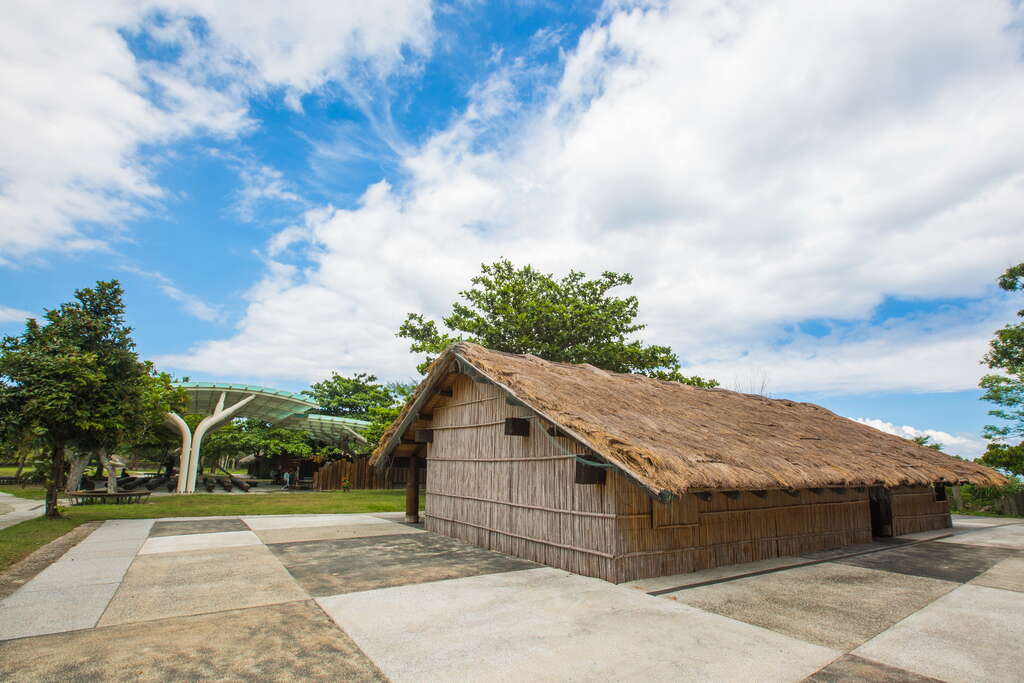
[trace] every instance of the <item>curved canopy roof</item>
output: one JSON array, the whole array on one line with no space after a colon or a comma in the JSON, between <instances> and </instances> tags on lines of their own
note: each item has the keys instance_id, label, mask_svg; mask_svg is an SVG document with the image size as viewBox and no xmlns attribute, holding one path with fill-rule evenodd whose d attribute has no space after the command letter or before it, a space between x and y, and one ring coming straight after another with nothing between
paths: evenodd
<instances>
[{"instance_id":1,"label":"curved canopy roof","mask_svg":"<svg viewBox=\"0 0 1024 683\"><path fill-rule=\"evenodd\" d=\"M184 412L189 414L212 415L223 393L225 397L223 408L227 408L251 396L256 396L234 416L258 419L278 427L311 432L315 438L325 441L338 441L352 439L365 443L365 439L355 430L370 424L360 420L309 413L320 405L300 394L259 386L235 383L199 382L182 382L175 385L185 389L190 400Z\"/></svg>"},{"instance_id":2,"label":"curved canopy roof","mask_svg":"<svg viewBox=\"0 0 1024 683\"><path fill-rule=\"evenodd\" d=\"M248 417L276 423L290 416L318 408L318 404L299 394L252 385L229 383L199 382L183 382L176 385L186 389L189 397L189 404L185 412L191 414L209 415L213 413L223 392L226 396L223 408L227 408L252 395L257 396L236 415L240 417Z\"/></svg>"},{"instance_id":3,"label":"curved canopy roof","mask_svg":"<svg viewBox=\"0 0 1024 683\"><path fill-rule=\"evenodd\" d=\"M352 438L362 443L367 441L355 429L368 426L369 422L347 418L316 414L299 414L290 416L274 425L278 427L310 432L314 438L323 441L334 441Z\"/></svg>"}]
</instances>

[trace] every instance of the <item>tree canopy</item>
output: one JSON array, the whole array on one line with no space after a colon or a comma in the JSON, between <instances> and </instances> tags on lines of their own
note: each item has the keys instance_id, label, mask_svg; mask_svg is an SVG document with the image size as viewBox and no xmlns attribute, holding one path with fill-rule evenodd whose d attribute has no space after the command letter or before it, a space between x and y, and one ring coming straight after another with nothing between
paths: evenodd
<instances>
[{"instance_id":1,"label":"tree canopy","mask_svg":"<svg viewBox=\"0 0 1024 683\"><path fill-rule=\"evenodd\" d=\"M314 399L321 407L318 413L364 420L371 424L361 432L367 440L369 449L375 448L381 436L391 422L396 418L415 385L400 383L380 383L376 375L358 372L349 378L332 371L331 377L315 384L303 393Z\"/></svg>"},{"instance_id":2,"label":"tree canopy","mask_svg":"<svg viewBox=\"0 0 1024 683\"><path fill-rule=\"evenodd\" d=\"M183 393L173 388L169 376L155 371L151 363L140 361L124 317L123 291L118 281L98 282L95 287L76 290L75 300L45 312L42 323L33 318L26 321L25 331L19 336L7 336L0 343L0 418L9 430L30 431L46 443L50 469L47 498L47 515L56 516L56 492L63 470L66 447L113 450L134 436L159 424L167 410L177 409L184 401Z\"/></svg>"},{"instance_id":3,"label":"tree canopy","mask_svg":"<svg viewBox=\"0 0 1024 683\"><path fill-rule=\"evenodd\" d=\"M201 452L203 459L208 466L222 462L227 458L236 458L248 455L268 458L283 455L299 459L308 457L314 453L313 440L308 432L274 427L262 420L251 419L235 420L209 433L204 440ZM186 420L198 422L201 416L188 416Z\"/></svg>"},{"instance_id":4,"label":"tree canopy","mask_svg":"<svg viewBox=\"0 0 1024 683\"><path fill-rule=\"evenodd\" d=\"M346 377L333 371L330 378L313 384L304 394L310 397L320 405L322 409L315 411L322 414L370 421L372 410L376 407L389 407L395 400L388 387L378 382L378 378L374 375L366 373L357 373L351 377Z\"/></svg>"},{"instance_id":5,"label":"tree canopy","mask_svg":"<svg viewBox=\"0 0 1024 683\"><path fill-rule=\"evenodd\" d=\"M418 313L408 313L396 336L411 340L410 351L428 354L428 359L418 367L422 373L436 355L454 341L472 341L494 350L520 354L531 354L555 362L586 363L614 372L633 373L705 387L718 386L716 380L684 376L678 357L669 346L647 345L632 337L647 326L636 322L639 304L635 296L619 297L608 294L611 289L633 283L631 274L606 271L598 278L588 279L585 273L573 270L559 280L528 265L519 269L505 258L490 264L482 264L481 273L471 279L471 287L460 292L461 301L453 302L451 313L441 320L449 332L441 332L435 322Z\"/></svg>"},{"instance_id":6,"label":"tree canopy","mask_svg":"<svg viewBox=\"0 0 1024 683\"><path fill-rule=\"evenodd\" d=\"M979 386L986 391L981 398L998 406L988 414L1001 420L1000 424L987 425L984 430L986 438L992 440L979 462L1019 475L1024 475L1024 441L1015 445L1006 443L1007 439L1024 438L1024 308L1016 313L1021 322L1009 324L996 331L982 362L991 369L999 371L999 374L986 374L980 381ZM1001 289L1012 292L1024 289L1024 262L1006 270L997 281Z\"/></svg>"}]
</instances>

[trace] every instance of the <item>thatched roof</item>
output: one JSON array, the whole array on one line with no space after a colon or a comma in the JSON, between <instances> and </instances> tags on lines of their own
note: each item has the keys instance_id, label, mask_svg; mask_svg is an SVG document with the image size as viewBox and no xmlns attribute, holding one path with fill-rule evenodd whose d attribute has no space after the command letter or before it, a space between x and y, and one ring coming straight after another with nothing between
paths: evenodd
<instances>
[{"instance_id":1,"label":"thatched roof","mask_svg":"<svg viewBox=\"0 0 1024 683\"><path fill-rule=\"evenodd\" d=\"M549 362L534 356L495 352L469 342L451 345L435 362L395 423L386 432L374 456L374 463L393 452L426 398L459 367L486 378L612 464L654 495L681 494L688 491L716 489L752 490L884 485L888 486L951 483L1002 484L1006 480L994 470L950 456L837 415L820 406L717 389L703 389L637 375L607 372L592 366Z\"/></svg>"}]
</instances>

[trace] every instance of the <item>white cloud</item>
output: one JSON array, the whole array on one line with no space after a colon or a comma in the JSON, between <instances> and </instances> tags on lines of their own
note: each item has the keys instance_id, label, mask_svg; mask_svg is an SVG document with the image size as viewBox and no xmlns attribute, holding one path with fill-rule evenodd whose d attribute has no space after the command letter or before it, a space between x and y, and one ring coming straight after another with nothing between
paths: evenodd
<instances>
[{"instance_id":1,"label":"white cloud","mask_svg":"<svg viewBox=\"0 0 1024 683\"><path fill-rule=\"evenodd\" d=\"M426 53L432 38L429 0L394 0L352 4L326 0L279 3L226 2L202 3L187 0L103 1L72 4L42 0L6 3L0 30L0 200L0 265L13 265L42 249L84 250L101 248L115 226L139 215L165 196L153 180L153 163L139 152L142 145L163 145L198 133L230 138L255 126L247 111L247 97L280 88L297 108L301 97L336 79L353 92L403 66L402 48ZM125 35L181 53L174 61L140 60L130 51ZM205 31L195 31L195 19L204 21Z\"/></svg>"},{"instance_id":2,"label":"white cloud","mask_svg":"<svg viewBox=\"0 0 1024 683\"><path fill-rule=\"evenodd\" d=\"M274 263L250 298L238 335L206 344L163 361L192 371L310 380L334 370L371 370L389 378L407 375L414 364L393 332L409 310L440 316L482 262L504 256L545 269L633 272L650 341L670 344L698 369L727 380L750 366L767 371L771 390L950 390L975 386L982 347L1003 311L988 285L1024 252L1024 137L1018 124L1024 101L1018 9L1006 2L823 3L799 0L765 3L704 1L668 3L664 9L609 8L565 58L562 77L539 108L515 108L503 70L471 91L472 101L460 118L401 160L410 180L397 189L378 182L353 209L318 208L270 242L274 259L304 245L309 268ZM883 298L989 297L982 304L929 317L911 317L880 328L866 323ZM792 323L817 318L851 322L824 340L785 332Z\"/></svg>"},{"instance_id":3,"label":"white cloud","mask_svg":"<svg viewBox=\"0 0 1024 683\"><path fill-rule=\"evenodd\" d=\"M935 442L943 446L943 451L955 455L973 460L983 455L987 447L987 442L974 435L965 434L955 435L943 431L931 429L920 429L907 425L898 426L892 423L878 419L866 418L854 418L855 421L872 427L881 431L907 439L924 436L928 436Z\"/></svg>"},{"instance_id":4,"label":"white cloud","mask_svg":"<svg viewBox=\"0 0 1024 683\"><path fill-rule=\"evenodd\" d=\"M217 307L206 302L199 297L188 293L182 290L169 278L157 271L148 271L129 266L123 266L122 270L156 281L159 288L167 297L178 303L183 311L199 320L208 321L216 321L223 317L222 311Z\"/></svg>"},{"instance_id":5,"label":"white cloud","mask_svg":"<svg viewBox=\"0 0 1024 683\"><path fill-rule=\"evenodd\" d=\"M262 164L252 163L246 163L241 167L240 174L243 186L238 190L235 205L235 211L243 221L251 222L255 220L256 212L259 207L269 202L285 202L293 204L303 204L302 197L290 189L290 185L281 172L271 167Z\"/></svg>"},{"instance_id":6,"label":"white cloud","mask_svg":"<svg viewBox=\"0 0 1024 683\"><path fill-rule=\"evenodd\" d=\"M28 318L38 317L26 311L18 309L12 307L0 306L0 323L15 322L23 322Z\"/></svg>"}]
</instances>

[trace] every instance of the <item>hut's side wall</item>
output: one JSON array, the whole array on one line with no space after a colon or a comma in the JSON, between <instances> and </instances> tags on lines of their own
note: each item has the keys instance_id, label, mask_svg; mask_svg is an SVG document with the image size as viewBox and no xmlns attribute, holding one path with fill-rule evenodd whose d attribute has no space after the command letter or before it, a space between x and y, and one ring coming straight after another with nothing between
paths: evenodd
<instances>
[{"instance_id":1,"label":"hut's side wall","mask_svg":"<svg viewBox=\"0 0 1024 683\"><path fill-rule=\"evenodd\" d=\"M735 493L731 496L715 491L706 501L696 494L688 494L667 504L653 501L636 487L619 487L618 546L622 555L617 561L616 582L695 571L715 567L870 542L872 536L867 490L842 489L803 490L791 495L782 491L769 491L759 495L749 492Z\"/></svg>"},{"instance_id":2,"label":"hut's side wall","mask_svg":"<svg viewBox=\"0 0 1024 683\"><path fill-rule=\"evenodd\" d=\"M931 487L907 487L897 487L891 490L893 534L897 536L911 533L951 527L952 525L948 500L937 501L935 489Z\"/></svg>"},{"instance_id":3,"label":"hut's side wall","mask_svg":"<svg viewBox=\"0 0 1024 683\"><path fill-rule=\"evenodd\" d=\"M529 437L504 435L506 417L528 417L532 412L506 403L504 393L494 385L477 383L462 374L455 377L450 398L432 408L433 441L427 446L427 459L425 528L483 547L577 573L615 581L618 530L615 509L615 485L625 483L610 475L605 485L575 485L575 460L566 457L564 448L579 453L569 439L548 437L541 420L531 419Z\"/></svg>"}]
</instances>

